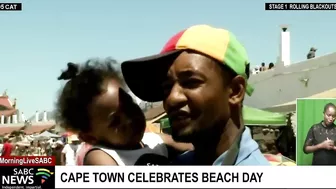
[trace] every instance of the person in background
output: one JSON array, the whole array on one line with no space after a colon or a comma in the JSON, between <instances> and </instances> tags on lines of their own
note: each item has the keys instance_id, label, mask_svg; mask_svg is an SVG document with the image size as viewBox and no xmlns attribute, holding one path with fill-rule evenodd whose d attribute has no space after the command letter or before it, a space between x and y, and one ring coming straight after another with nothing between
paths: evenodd
<instances>
[{"instance_id":1,"label":"person in background","mask_svg":"<svg viewBox=\"0 0 336 189\"><path fill-rule=\"evenodd\" d=\"M251 96L253 89L247 82L249 75L249 62L245 49L232 33L224 29L216 28L206 25L196 25L178 33L167 42L160 54L133 60L122 62L122 70L126 83L134 94L142 100L150 102L163 101L163 105L171 124L173 140L180 142L192 143L195 149L178 157L175 164L180 165L270 165L260 151L257 143L252 139L250 130L244 124L242 115L243 101L246 93Z\"/></svg>"},{"instance_id":2,"label":"person in background","mask_svg":"<svg viewBox=\"0 0 336 189\"><path fill-rule=\"evenodd\" d=\"M252 74L254 75L259 73L260 72L260 68L261 67L257 66L253 69Z\"/></svg>"},{"instance_id":3,"label":"person in background","mask_svg":"<svg viewBox=\"0 0 336 189\"><path fill-rule=\"evenodd\" d=\"M270 70L274 68L274 63L270 62L272 63L269 63L268 71L269 70Z\"/></svg>"},{"instance_id":4,"label":"person in background","mask_svg":"<svg viewBox=\"0 0 336 189\"><path fill-rule=\"evenodd\" d=\"M112 59L98 60L100 59L93 59L88 61L80 67L77 65L77 71L73 69L74 63L68 63L68 70L64 71L58 79L68 80L61 92L57 104L58 119L61 126L67 130L77 134L82 141L93 146L85 155L84 160L84 165L138 165L139 159L144 163L143 155L147 154L158 155L155 157L148 155L148 163L159 162L156 160L162 160L169 155L169 147L183 152L192 148L192 144L183 144L175 143L170 136L151 133L145 133L146 122L145 117L141 109L127 92L127 88L120 73L116 67L118 63ZM168 161L163 164L169 164Z\"/></svg>"},{"instance_id":5,"label":"person in background","mask_svg":"<svg viewBox=\"0 0 336 189\"><path fill-rule=\"evenodd\" d=\"M261 63L260 72L262 72L267 70L267 69L264 62Z\"/></svg>"},{"instance_id":6,"label":"person in background","mask_svg":"<svg viewBox=\"0 0 336 189\"><path fill-rule=\"evenodd\" d=\"M53 152L52 144L55 142L53 140L49 140L46 144L45 147L46 151L46 155L48 156L52 156Z\"/></svg>"},{"instance_id":7,"label":"person in background","mask_svg":"<svg viewBox=\"0 0 336 189\"><path fill-rule=\"evenodd\" d=\"M15 145L14 145L10 142L11 140L10 138L6 137L3 139L4 143L2 149L1 156L3 157L7 157L11 156L12 152L15 147Z\"/></svg>"},{"instance_id":8,"label":"person in background","mask_svg":"<svg viewBox=\"0 0 336 189\"><path fill-rule=\"evenodd\" d=\"M316 57L315 56L317 49L313 47L311 47L309 53L307 55L307 59L311 59Z\"/></svg>"},{"instance_id":9,"label":"person in background","mask_svg":"<svg viewBox=\"0 0 336 189\"><path fill-rule=\"evenodd\" d=\"M15 153L16 156L27 156L31 155L28 153L30 152L31 142L26 138L22 138L21 140L16 142L16 146Z\"/></svg>"},{"instance_id":10,"label":"person in background","mask_svg":"<svg viewBox=\"0 0 336 189\"><path fill-rule=\"evenodd\" d=\"M40 155L43 156L47 156L47 145L46 141L40 141L40 147L41 145L40 150Z\"/></svg>"},{"instance_id":11,"label":"person in background","mask_svg":"<svg viewBox=\"0 0 336 189\"><path fill-rule=\"evenodd\" d=\"M78 138L77 135L73 135L69 137L70 139L70 143L66 144L65 145L62 151L61 160L61 164L64 165L68 166L72 166L76 165L76 157L78 152L79 152L81 144L81 142Z\"/></svg>"},{"instance_id":12,"label":"person in background","mask_svg":"<svg viewBox=\"0 0 336 189\"><path fill-rule=\"evenodd\" d=\"M330 103L325 105L323 112L323 121L313 125L309 130L304 144L303 150L305 154L313 153L313 158L312 165L336 165L336 149L335 145L336 137L336 128L334 123L336 116L336 108L334 104Z\"/></svg>"},{"instance_id":13,"label":"person in background","mask_svg":"<svg viewBox=\"0 0 336 189\"><path fill-rule=\"evenodd\" d=\"M62 140L58 140L54 143L53 143L51 147L52 147L52 156L54 156L56 160L56 165L63 165L62 162L62 151L64 147L64 142L63 144Z\"/></svg>"}]
</instances>

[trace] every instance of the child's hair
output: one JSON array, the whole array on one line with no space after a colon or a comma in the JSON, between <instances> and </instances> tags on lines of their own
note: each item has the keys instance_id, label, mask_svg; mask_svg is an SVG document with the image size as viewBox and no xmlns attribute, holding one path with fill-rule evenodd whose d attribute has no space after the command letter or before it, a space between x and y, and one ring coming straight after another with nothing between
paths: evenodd
<instances>
[{"instance_id":1,"label":"child's hair","mask_svg":"<svg viewBox=\"0 0 336 189\"><path fill-rule=\"evenodd\" d=\"M81 131L87 131L90 129L89 106L95 97L103 93L104 89L103 84L106 79L116 79L126 91L126 86L120 71L119 66L120 66L115 59L108 58L104 60L94 59L87 60L81 67L77 64L71 63L67 63L68 69L61 74L58 78L58 80L69 80L62 89L56 104L56 118L60 125L64 129L76 132Z\"/></svg>"}]
</instances>

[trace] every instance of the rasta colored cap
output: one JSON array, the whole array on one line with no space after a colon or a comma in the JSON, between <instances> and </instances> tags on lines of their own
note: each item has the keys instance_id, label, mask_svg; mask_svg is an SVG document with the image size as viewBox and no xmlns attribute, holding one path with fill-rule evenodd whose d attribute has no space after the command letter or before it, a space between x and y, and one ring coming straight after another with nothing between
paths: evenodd
<instances>
[{"instance_id":1,"label":"rasta colored cap","mask_svg":"<svg viewBox=\"0 0 336 189\"><path fill-rule=\"evenodd\" d=\"M243 46L230 31L224 29L216 28L206 25L195 25L174 35L166 44L160 53L156 55L123 62L121 66L124 77L127 84L133 93L139 98L145 101L151 102L162 101L163 99L162 82L165 78L170 65L184 50L192 50L209 56L226 66L237 74L242 76L248 81L250 71L247 53ZM253 89L249 84L247 84L246 93L250 96L252 95Z\"/></svg>"}]
</instances>

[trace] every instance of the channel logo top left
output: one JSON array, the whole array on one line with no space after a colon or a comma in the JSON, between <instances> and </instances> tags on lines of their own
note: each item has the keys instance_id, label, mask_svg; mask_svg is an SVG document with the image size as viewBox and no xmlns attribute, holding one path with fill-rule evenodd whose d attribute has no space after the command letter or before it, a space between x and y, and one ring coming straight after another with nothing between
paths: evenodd
<instances>
[{"instance_id":1,"label":"channel logo top left","mask_svg":"<svg viewBox=\"0 0 336 189\"><path fill-rule=\"evenodd\" d=\"M1 3L0 1L0 11L22 11L22 3Z\"/></svg>"},{"instance_id":2,"label":"channel logo top left","mask_svg":"<svg viewBox=\"0 0 336 189\"><path fill-rule=\"evenodd\" d=\"M27 186L35 188L48 189L55 189L55 180L54 176L55 168L55 158L47 156L12 156L10 157L0 157L0 162L1 170L0 174L1 176L0 185L4 188L27 188Z\"/></svg>"}]
</instances>

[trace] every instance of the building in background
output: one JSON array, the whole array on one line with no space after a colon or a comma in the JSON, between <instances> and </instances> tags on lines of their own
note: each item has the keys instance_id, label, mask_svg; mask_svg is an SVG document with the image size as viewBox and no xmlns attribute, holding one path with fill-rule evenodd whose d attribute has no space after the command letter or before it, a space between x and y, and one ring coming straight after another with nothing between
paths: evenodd
<instances>
[{"instance_id":1,"label":"building in background","mask_svg":"<svg viewBox=\"0 0 336 189\"><path fill-rule=\"evenodd\" d=\"M7 95L7 89L0 97L0 114L1 118L0 120L0 124L11 123L17 123L17 116L19 112L16 108L16 99L14 99L14 103L12 103L12 102Z\"/></svg>"},{"instance_id":2,"label":"building in background","mask_svg":"<svg viewBox=\"0 0 336 189\"><path fill-rule=\"evenodd\" d=\"M0 137L5 135L10 134L15 131L22 131L28 134L40 133L40 132L54 128L56 124L55 120L48 116L47 110L41 113L37 111L34 117L26 120L24 113L19 111L17 107L17 101L15 98L12 102L7 94L6 90L0 97Z\"/></svg>"},{"instance_id":3,"label":"building in background","mask_svg":"<svg viewBox=\"0 0 336 189\"><path fill-rule=\"evenodd\" d=\"M295 111L295 102L296 98L316 97L317 98L336 98L336 82L332 82L333 75L335 75L336 69L336 53L327 54L323 56L319 56L293 64L291 61L290 50L290 35L288 27L285 28L287 29L281 28L280 37L280 54L274 67L272 70L268 70L251 76L249 82L255 89L252 96L245 96L244 104L252 107L277 112L288 112Z\"/></svg>"}]
</instances>

